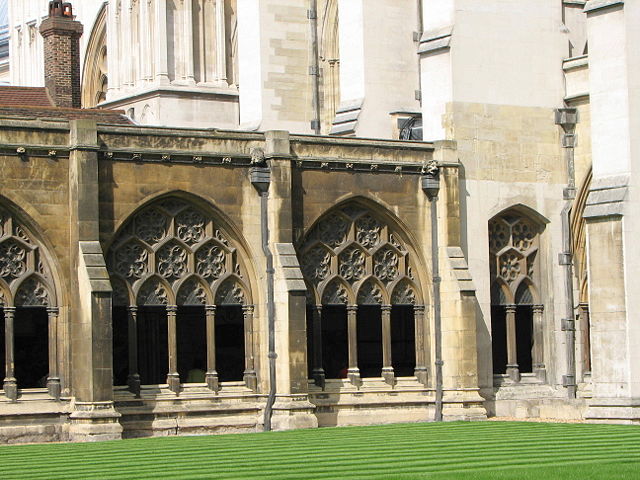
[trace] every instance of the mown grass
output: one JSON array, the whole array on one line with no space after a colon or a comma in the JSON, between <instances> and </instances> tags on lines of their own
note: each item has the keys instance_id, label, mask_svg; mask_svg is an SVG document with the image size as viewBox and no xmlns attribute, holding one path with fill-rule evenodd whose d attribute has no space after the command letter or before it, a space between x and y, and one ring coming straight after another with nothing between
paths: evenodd
<instances>
[{"instance_id":1,"label":"mown grass","mask_svg":"<svg viewBox=\"0 0 640 480\"><path fill-rule=\"evenodd\" d=\"M479 423L407 424L382 426L338 428L221 436L156 438L85 444L55 444L0 447L0 480L138 479L173 479L306 480L317 479L368 480L461 479L465 480L506 479L581 479L640 479L640 426L604 425L485 422Z\"/></svg>"}]
</instances>

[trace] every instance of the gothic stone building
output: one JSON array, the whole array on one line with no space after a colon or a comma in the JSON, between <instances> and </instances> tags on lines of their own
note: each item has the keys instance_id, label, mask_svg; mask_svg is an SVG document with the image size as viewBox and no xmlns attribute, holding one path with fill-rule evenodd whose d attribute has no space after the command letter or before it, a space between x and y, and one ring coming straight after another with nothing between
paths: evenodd
<instances>
[{"instance_id":1,"label":"gothic stone building","mask_svg":"<svg viewBox=\"0 0 640 480\"><path fill-rule=\"evenodd\" d=\"M640 219L636 206L640 68L638 53L640 5L629 1L317 0L138 0L76 2L77 23L69 3L9 1L12 81L31 88L0 88L0 235L1 367L5 374L0 405L0 437L5 441L83 440L409 421L476 420L497 416L637 423L640 416L640 361L634 346L640 337L633 272L639 257L632 247Z\"/></svg>"}]
</instances>

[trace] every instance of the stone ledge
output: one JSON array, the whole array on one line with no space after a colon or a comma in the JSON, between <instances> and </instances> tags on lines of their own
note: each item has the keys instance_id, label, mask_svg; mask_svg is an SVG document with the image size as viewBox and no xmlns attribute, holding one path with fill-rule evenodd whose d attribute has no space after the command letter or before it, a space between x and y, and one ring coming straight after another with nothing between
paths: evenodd
<instances>
[{"instance_id":1,"label":"stone ledge","mask_svg":"<svg viewBox=\"0 0 640 480\"><path fill-rule=\"evenodd\" d=\"M628 183L629 179L627 175L614 176L596 179L593 181L586 203L585 211L583 217L588 219L603 218L615 216L622 216L628 188Z\"/></svg>"},{"instance_id":2,"label":"stone ledge","mask_svg":"<svg viewBox=\"0 0 640 480\"><path fill-rule=\"evenodd\" d=\"M589 0L583 10L585 13L589 13L600 10L619 6L620 7L624 7L624 0Z\"/></svg>"}]
</instances>

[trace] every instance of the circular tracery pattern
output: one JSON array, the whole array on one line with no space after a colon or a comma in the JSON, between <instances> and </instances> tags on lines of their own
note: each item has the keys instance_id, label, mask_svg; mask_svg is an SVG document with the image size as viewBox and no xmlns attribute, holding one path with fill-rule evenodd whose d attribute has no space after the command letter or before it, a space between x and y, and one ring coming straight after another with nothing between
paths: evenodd
<instances>
[{"instance_id":1,"label":"circular tracery pattern","mask_svg":"<svg viewBox=\"0 0 640 480\"><path fill-rule=\"evenodd\" d=\"M16 306L49 306L55 303L51 282L51 271L45 255L27 228L8 212L0 210L0 276L11 291L16 291L15 296L9 291L2 293L2 305L12 304Z\"/></svg>"},{"instance_id":2,"label":"circular tracery pattern","mask_svg":"<svg viewBox=\"0 0 640 480\"><path fill-rule=\"evenodd\" d=\"M114 296L114 304L125 301L129 304L146 305L168 305L174 302L184 305L203 305L205 301L212 302L215 296L220 302L244 303L247 298L243 266L238 262L236 251L224 232L209 215L192 205L178 198L171 197L159 201L135 214L121 229L108 254L108 267L115 283L128 284L128 288L119 288L118 296ZM183 281L189 274L194 276Z\"/></svg>"},{"instance_id":3,"label":"circular tracery pattern","mask_svg":"<svg viewBox=\"0 0 640 480\"><path fill-rule=\"evenodd\" d=\"M535 284L534 278L536 274L535 261L538 249L539 239L539 227L527 218L511 212L507 212L489 222L489 242L491 262L492 281L500 280L507 292L511 292L510 302L514 302L515 290L526 279L530 284ZM495 304L499 304L503 301L494 293L491 300ZM502 292L501 288L492 288L493 292Z\"/></svg>"},{"instance_id":4,"label":"circular tracery pattern","mask_svg":"<svg viewBox=\"0 0 640 480\"><path fill-rule=\"evenodd\" d=\"M325 305L336 304L346 304L350 302L366 302L370 304L380 304L390 301L395 304L416 304L416 300L419 296L413 280L411 255L400 234L379 217L356 204L352 204L334 210L319 220L315 227L310 230L300 250L303 276L313 291L310 296ZM402 293L391 295L395 285L403 284ZM363 286L358 286L366 278L376 279L380 282L365 281Z\"/></svg>"}]
</instances>

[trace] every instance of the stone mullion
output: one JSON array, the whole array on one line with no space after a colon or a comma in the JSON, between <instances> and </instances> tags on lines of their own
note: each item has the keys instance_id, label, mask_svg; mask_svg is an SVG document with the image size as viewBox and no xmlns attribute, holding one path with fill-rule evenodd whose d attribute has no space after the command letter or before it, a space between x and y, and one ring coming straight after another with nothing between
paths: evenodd
<instances>
[{"instance_id":1,"label":"stone mullion","mask_svg":"<svg viewBox=\"0 0 640 480\"><path fill-rule=\"evenodd\" d=\"M170 390L177 394L180 389L180 379L177 370L177 323L176 325L177 311L178 307L174 305L166 307L168 322L168 357L169 369L167 377L167 382Z\"/></svg>"},{"instance_id":2,"label":"stone mullion","mask_svg":"<svg viewBox=\"0 0 640 480\"><path fill-rule=\"evenodd\" d=\"M246 386L253 391L257 391L257 376L255 368L255 359L253 335L253 324L254 306L244 306L243 309L244 324L245 340L245 369L243 377Z\"/></svg>"},{"instance_id":3,"label":"stone mullion","mask_svg":"<svg viewBox=\"0 0 640 480\"><path fill-rule=\"evenodd\" d=\"M215 333L215 317L216 307L212 305L205 306L206 324L206 337L207 359L207 370L205 380L209 389L217 393L219 390L219 381L218 374L216 370L216 356Z\"/></svg>"},{"instance_id":4,"label":"stone mullion","mask_svg":"<svg viewBox=\"0 0 640 480\"><path fill-rule=\"evenodd\" d=\"M140 396L141 384L138 365L138 309L135 305L128 308L128 348L129 372L127 382L131 392L135 394L137 398Z\"/></svg>"},{"instance_id":5,"label":"stone mullion","mask_svg":"<svg viewBox=\"0 0 640 480\"><path fill-rule=\"evenodd\" d=\"M15 377L14 354L14 327L15 307L4 307L5 337L5 376L3 386L5 396L12 401L17 401L17 382Z\"/></svg>"},{"instance_id":6,"label":"stone mullion","mask_svg":"<svg viewBox=\"0 0 640 480\"><path fill-rule=\"evenodd\" d=\"M348 336L348 358L349 362L348 373L348 377L351 383L357 386L361 385L361 380L357 360L357 311L358 307L355 305L349 305L347 308Z\"/></svg>"},{"instance_id":7,"label":"stone mullion","mask_svg":"<svg viewBox=\"0 0 640 480\"><path fill-rule=\"evenodd\" d=\"M426 338L425 325L425 305L416 305L414 309L415 346L416 350L416 364L414 374L420 383L426 386L428 380L427 357L427 353L429 350L427 347L428 339Z\"/></svg>"},{"instance_id":8,"label":"stone mullion","mask_svg":"<svg viewBox=\"0 0 640 480\"><path fill-rule=\"evenodd\" d=\"M313 332L313 346L312 344L313 352L312 375L316 385L324 388L325 382L325 372L323 368L322 336L322 305L317 305L313 307L313 322L312 326Z\"/></svg>"},{"instance_id":9,"label":"stone mullion","mask_svg":"<svg viewBox=\"0 0 640 480\"><path fill-rule=\"evenodd\" d=\"M519 366L517 362L517 351L516 328L516 321L515 317L516 311L516 305L511 304L505 306L506 314L507 352L507 364L506 368L508 376L515 382L519 382L520 378Z\"/></svg>"},{"instance_id":10,"label":"stone mullion","mask_svg":"<svg viewBox=\"0 0 640 480\"><path fill-rule=\"evenodd\" d=\"M61 385L58 367L58 351L57 347L58 331L58 316L59 312L58 308L47 308L48 322L48 340L49 372L47 379L47 388L50 396L58 400L60 399L61 391Z\"/></svg>"},{"instance_id":11,"label":"stone mullion","mask_svg":"<svg viewBox=\"0 0 640 480\"><path fill-rule=\"evenodd\" d=\"M391 327L391 305L381 305L382 315L382 339L383 361L382 375L386 383L393 385L395 384L394 371L392 361L392 350Z\"/></svg>"},{"instance_id":12,"label":"stone mullion","mask_svg":"<svg viewBox=\"0 0 640 480\"><path fill-rule=\"evenodd\" d=\"M543 319L544 305L533 305L533 346L532 355L533 371L541 381L546 381L546 370L544 360L544 354Z\"/></svg>"}]
</instances>

